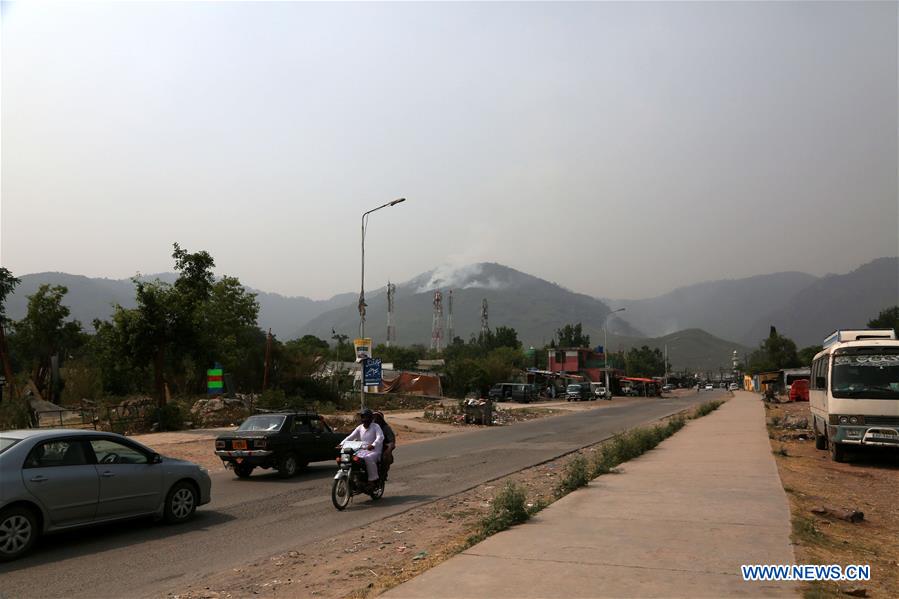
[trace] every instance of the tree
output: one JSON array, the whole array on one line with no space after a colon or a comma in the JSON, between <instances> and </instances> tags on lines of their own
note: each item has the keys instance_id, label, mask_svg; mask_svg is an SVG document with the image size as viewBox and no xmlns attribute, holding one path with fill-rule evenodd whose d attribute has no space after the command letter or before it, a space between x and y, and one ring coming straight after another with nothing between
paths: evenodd
<instances>
[{"instance_id":1,"label":"tree","mask_svg":"<svg viewBox=\"0 0 899 599\"><path fill-rule=\"evenodd\" d=\"M899 337L899 305L882 310L877 317L868 322L868 327L884 329L891 328L893 329L897 337Z\"/></svg>"},{"instance_id":2,"label":"tree","mask_svg":"<svg viewBox=\"0 0 899 599\"><path fill-rule=\"evenodd\" d=\"M2 360L6 384L9 389L10 398L15 396L14 374L9 356L9 352L5 334L6 318L5 311L6 299L20 282L20 280L12 275L11 271L4 267L0 267L0 360Z\"/></svg>"},{"instance_id":3,"label":"tree","mask_svg":"<svg viewBox=\"0 0 899 599\"><path fill-rule=\"evenodd\" d=\"M797 356L799 364L806 366L811 365L815 355L824 349L821 345L813 345L804 348L798 352Z\"/></svg>"},{"instance_id":4,"label":"tree","mask_svg":"<svg viewBox=\"0 0 899 599\"><path fill-rule=\"evenodd\" d=\"M567 324L556 332L557 343L558 347L590 347L590 336L583 334L581 322L574 325Z\"/></svg>"},{"instance_id":5,"label":"tree","mask_svg":"<svg viewBox=\"0 0 899 599\"><path fill-rule=\"evenodd\" d=\"M15 325L16 342L24 358L30 362L31 378L40 393L46 397L48 389L51 397L56 397L60 389L49 389L51 371L51 361L54 356L65 358L65 350L73 350L84 344L86 340L81 328L81 324L76 320L66 321L70 314L70 309L62 304L62 300L68 290L65 286L51 286L43 283L34 294L28 297L28 306L26 316Z\"/></svg>"},{"instance_id":6,"label":"tree","mask_svg":"<svg viewBox=\"0 0 899 599\"><path fill-rule=\"evenodd\" d=\"M626 355L626 371L628 376L637 377L642 377L663 376L665 373L665 364L663 352L657 348L650 348L645 345L639 348L631 348Z\"/></svg>"},{"instance_id":7,"label":"tree","mask_svg":"<svg viewBox=\"0 0 899 599\"><path fill-rule=\"evenodd\" d=\"M287 341L286 346L291 349L310 356L328 356L330 353L330 347L327 341L310 334L308 334L298 339Z\"/></svg>"},{"instance_id":8,"label":"tree","mask_svg":"<svg viewBox=\"0 0 899 599\"><path fill-rule=\"evenodd\" d=\"M522 344L517 335L517 331L513 327L498 326L495 331L495 347L504 347L516 349L520 348Z\"/></svg>"},{"instance_id":9,"label":"tree","mask_svg":"<svg viewBox=\"0 0 899 599\"><path fill-rule=\"evenodd\" d=\"M380 359L386 363L392 363L395 370L413 370L417 368L419 357L418 352L412 348L397 346L388 347L382 343L373 348L373 356Z\"/></svg>"},{"instance_id":10,"label":"tree","mask_svg":"<svg viewBox=\"0 0 899 599\"><path fill-rule=\"evenodd\" d=\"M751 352L748 360L747 369L752 374L760 372L772 371L800 366L800 362L795 343L791 340L777 333L776 328L771 325L769 335L756 351Z\"/></svg>"}]
</instances>

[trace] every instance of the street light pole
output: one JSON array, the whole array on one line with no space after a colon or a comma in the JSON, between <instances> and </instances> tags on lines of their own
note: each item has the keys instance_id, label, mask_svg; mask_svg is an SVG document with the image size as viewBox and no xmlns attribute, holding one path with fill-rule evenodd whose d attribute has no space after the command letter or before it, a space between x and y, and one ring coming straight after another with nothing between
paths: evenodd
<instances>
[{"instance_id":1,"label":"street light pole","mask_svg":"<svg viewBox=\"0 0 899 599\"><path fill-rule=\"evenodd\" d=\"M361 220L361 281L358 308L360 316L360 338L365 338L365 326L366 306L364 294L365 249L365 239L368 223L368 216L372 213L383 208L394 206L405 201L405 198L398 198L363 213ZM364 371L360 371L360 405L364 409Z\"/></svg>"},{"instance_id":2,"label":"street light pole","mask_svg":"<svg viewBox=\"0 0 899 599\"><path fill-rule=\"evenodd\" d=\"M605 385L606 393L611 397L611 391L609 386L610 382L608 368L608 357L607 334L607 319L615 313L624 311L627 309L623 307L608 313L603 320L604 345L603 346L604 359Z\"/></svg>"}]
</instances>

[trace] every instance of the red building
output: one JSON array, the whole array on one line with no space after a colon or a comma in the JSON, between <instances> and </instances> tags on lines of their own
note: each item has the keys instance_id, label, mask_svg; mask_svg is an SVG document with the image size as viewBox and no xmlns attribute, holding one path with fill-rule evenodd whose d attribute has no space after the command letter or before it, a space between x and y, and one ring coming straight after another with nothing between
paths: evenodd
<instances>
[{"instance_id":1,"label":"red building","mask_svg":"<svg viewBox=\"0 0 899 599\"><path fill-rule=\"evenodd\" d=\"M604 355L588 348L556 348L548 350L548 370L555 373L579 374L594 382L604 382ZM625 375L622 371L610 368L609 373L612 378Z\"/></svg>"}]
</instances>

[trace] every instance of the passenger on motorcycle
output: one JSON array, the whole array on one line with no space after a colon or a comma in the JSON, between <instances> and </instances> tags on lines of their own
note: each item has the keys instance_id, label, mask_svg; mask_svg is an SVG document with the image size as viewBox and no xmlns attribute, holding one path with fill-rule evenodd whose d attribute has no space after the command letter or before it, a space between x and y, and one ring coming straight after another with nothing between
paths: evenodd
<instances>
[{"instance_id":1,"label":"passenger on motorcycle","mask_svg":"<svg viewBox=\"0 0 899 599\"><path fill-rule=\"evenodd\" d=\"M366 444L364 449L357 450L356 455L364 460L369 482L377 481L379 477L377 463L381 456L384 442L384 435L380 426L374 422L374 415L372 411L366 408L360 412L362 423L342 441L341 445L350 441L360 441Z\"/></svg>"},{"instance_id":2,"label":"passenger on motorcycle","mask_svg":"<svg viewBox=\"0 0 899 599\"><path fill-rule=\"evenodd\" d=\"M392 455L396 445L396 436L389 424L387 424L383 413L379 411L374 411L374 421L382 430L384 437L384 443L382 455L382 462L385 468L390 466L393 461Z\"/></svg>"}]
</instances>

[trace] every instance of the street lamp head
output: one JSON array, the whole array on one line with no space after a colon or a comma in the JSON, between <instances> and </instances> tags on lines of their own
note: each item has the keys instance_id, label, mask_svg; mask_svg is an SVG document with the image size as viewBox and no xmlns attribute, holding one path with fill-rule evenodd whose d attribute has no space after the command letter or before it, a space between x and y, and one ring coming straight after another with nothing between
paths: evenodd
<instances>
[{"instance_id":1,"label":"street lamp head","mask_svg":"<svg viewBox=\"0 0 899 599\"><path fill-rule=\"evenodd\" d=\"M397 204L401 203L405 201L405 198L399 198L395 200L390 202L389 205L389 206L393 206Z\"/></svg>"}]
</instances>

